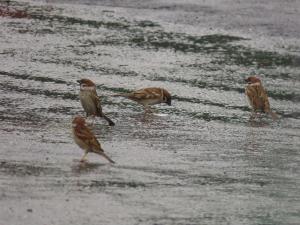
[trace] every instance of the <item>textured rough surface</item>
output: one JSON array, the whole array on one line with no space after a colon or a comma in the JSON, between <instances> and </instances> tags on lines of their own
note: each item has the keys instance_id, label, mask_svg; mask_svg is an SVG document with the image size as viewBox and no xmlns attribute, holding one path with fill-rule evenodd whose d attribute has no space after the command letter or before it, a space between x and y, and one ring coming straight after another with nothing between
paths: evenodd
<instances>
[{"instance_id":1,"label":"textured rough surface","mask_svg":"<svg viewBox=\"0 0 300 225\"><path fill-rule=\"evenodd\" d=\"M25 0L0 3L0 143L0 224L94 225L141 224L179 225L196 224L294 225L299 224L300 121L300 31L300 11L299 1L254 1L223 0L203 1L194 0L138 1L131 0L110 1L83 0L71 1L45 1ZM102 97L103 109L117 125L110 128L103 119L96 119L93 129L102 144L103 149L116 161L116 165L110 165L98 155L89 155L90 162L82 166L79 162L82 152L72 139L71 122L74 115L85 115L78 98L79 87L76 80L84 77L92 79L97 85L97 92ZM254 120L249 120L251 113L244 91L244 78L254 74L259 74L270 98L271 108L281 117L276 122L264 117ZM142 107L129 100L111 95L150 86L165 87L173 95L172 106L156 105L157 114L145 116Z\"/></svg>"}]
</instances>

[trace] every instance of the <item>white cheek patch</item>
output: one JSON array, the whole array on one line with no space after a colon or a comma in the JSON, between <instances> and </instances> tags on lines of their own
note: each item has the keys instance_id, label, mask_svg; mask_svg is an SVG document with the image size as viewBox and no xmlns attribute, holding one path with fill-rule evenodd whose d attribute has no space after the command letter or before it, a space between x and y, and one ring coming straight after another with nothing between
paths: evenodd
<instances>
[{"instance_id":1,"label":"white cheek patch","mask_svg":"<svg viewBox=\"0 0 300 225\"><path fill-rule=\"evenodd\" d=\"M262 85L258 82L254 83L248 85L252 86L257 86Z\"/></svg>"},{"instance_id":2,"label":"white cheek patch","mask_svg":"<svg viewBox=\"0 0 300 225\"><path fill-rule=\"evenodd\" d=\"M72 123L72 127L74 128L78 126L77 125L76 123ZM85 125L85 124L86 123L82 124Z\"/></svg>"},{"instance_id":3,"label":"white cheek patch","mask_svg":"<svg viewBox=\"0 0 300 225\"><path fill-rule=\"evenodd\" d=\"M91 91L95 90L95 87L91 86L86 86L85 84L81 84L80 89L80 90L87 91Z\"/></svg>"}]
</instances>

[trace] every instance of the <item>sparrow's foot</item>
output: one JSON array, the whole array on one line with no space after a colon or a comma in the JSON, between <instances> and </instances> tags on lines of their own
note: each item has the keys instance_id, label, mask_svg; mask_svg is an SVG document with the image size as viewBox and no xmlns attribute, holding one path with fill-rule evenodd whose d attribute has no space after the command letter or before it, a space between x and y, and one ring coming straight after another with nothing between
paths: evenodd
<instances>
[{"instance_id":1,"label":"sparrow's foot","mask_svg":"<svg viewBox=\"0 0 300 225\"><path fill-rule=\"evenodd\" d=\"M81 158L80 163L87 163L89 161L86 159L82 159Z\"/></svg>"},{"instance_id":2,"label":"sparrow's foot","mask_svg":"<svg viewBox=\"0 0 300 225\"><path fill-rule=\"evenodd\" d=\"M88 152L89 151L86 151L80 161L82 163L88 162L87 161L87 157L86 159Z\"/></svg>"},{"instance_id":3,"label":"sparrow's foot","mask_svg":"<svg viewBox=\"0 0 300 225\"><path fill-rule=\"evenodd\" d=\"M253 120L257 118L258 116L259 115L255 112L252 112L250 118L250 120Z\"/></svg>"},{"instance_id":4,"label":"sparrow's foot","mask_svg":"<svg viewBox=\"0 0 300 225\"><path fill-rule=\"evenodd\" d=\"M145 107L145 113L154 113L158 111L154 109L153 109L148 106L149 107Z\"/></svg>"}]
</instances>

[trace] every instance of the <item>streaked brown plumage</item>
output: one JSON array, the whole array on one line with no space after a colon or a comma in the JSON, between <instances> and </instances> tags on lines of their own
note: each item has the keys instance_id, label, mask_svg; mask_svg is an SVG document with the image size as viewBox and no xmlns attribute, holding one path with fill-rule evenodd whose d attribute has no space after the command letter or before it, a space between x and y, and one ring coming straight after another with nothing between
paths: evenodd
<instances>
[{"instance_id":1,"label":"streaked brown plumage","mask_svg":"<svg viewBox=\"0 0 300 225\"><path fill-rule=\"evenodd\" d=\"M115 126L114 122L105 115L102 110L101 103L99 96L97 94L96 90L96 86L91 80L87 79L82 79L77 81L80 85L80 91L79 95L81 103L87 116L97 116L102 117L108 122L110 126Z\"/></svg>"},{"instance_id":2,"label":"streaked brown plumage","mask_svg":"<svg viewBox=\"0 0 300 225\"><path fill-rule=\"evenodd\" d=\"M107 156L93 133L85 124L85 120L82 116L77 116L73 119L72 124L72 128L73 136L74 140L78 146L84 150L85 152L81 160L81 161L85 161L86 157L89 152L92 152L100 155L107 159L110 163L114 163L114 161Z\"/></svg>"},{"instance_id":3,"label":"streaked brown plumage","mask_svg":"<svg viewBox=\"0 0 300 225\"><path fill-rule=\"evenodd\" d=\"M245 82L247 82L247 85L245 89L245 92L247 96L251 106L254 112L261 112L269 114L273 117L273 119L277 118L277 115L273 112L271 111L269 102L268 97L266 91L263 86L261 81L258 77L252 76L251 76L247 78L246 77Z\"/></svg>"},{"instance_id":4,"label":"streaked brown plumage","mask_svg":"<svg viewBox=\"0 0 300 225\"><path fill-rule=\"evenodd\" d=\"M166 90L162 88L152 87L148 88L146 88L134 91L130 93L118 94L113 96L120 96L125 97L138 103L143 105L146 111L151 111L151 110L148 105L153 105L163 103L167 103L165 104L171 105L171 97L170 93Z\"/></svg>"}]
</instances>

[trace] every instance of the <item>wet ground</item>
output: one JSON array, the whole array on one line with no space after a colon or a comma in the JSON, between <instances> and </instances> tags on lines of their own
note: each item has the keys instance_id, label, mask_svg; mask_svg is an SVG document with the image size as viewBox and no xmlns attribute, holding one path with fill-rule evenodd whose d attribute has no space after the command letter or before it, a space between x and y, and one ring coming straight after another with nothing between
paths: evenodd
<instances>
[{"instance_id":1,"label":"wet ground","mask_svg":"<svg viewBox=\"0 0 300 225\"><path fill-rule=\"evenodd\" d=\"M162 1L99 1L93 0L63 1L28 1L11 1L8 9L5 2L0 2L0 122L0 224L32 224L72 224L81 225L105 224L208 225L223 224L298 225L300 220L300 71L300 1L247 1L229 0L199 1L195 0L183 1L170 0ZM117 163L111 166L99 156L90 154L88 164L80 164L79 160L83 153L73 141L70 130L73 116L84 113L79 102L76 79L88 77L97 83L97 89L102 98L104 111L116 122L116 127L108 127L104 120L98 119L93 128L106 151ZM281 117L277 122L265 117L253 121L249 120L251 112L244 94L244 78L251 74L259 74L268 92L272 108ZM155 107L159 113L145 117L142 108L133 102L110 95L148 86L166 87L174 95L173 106L161 105Z\"/></svg>"}]
</instances>

